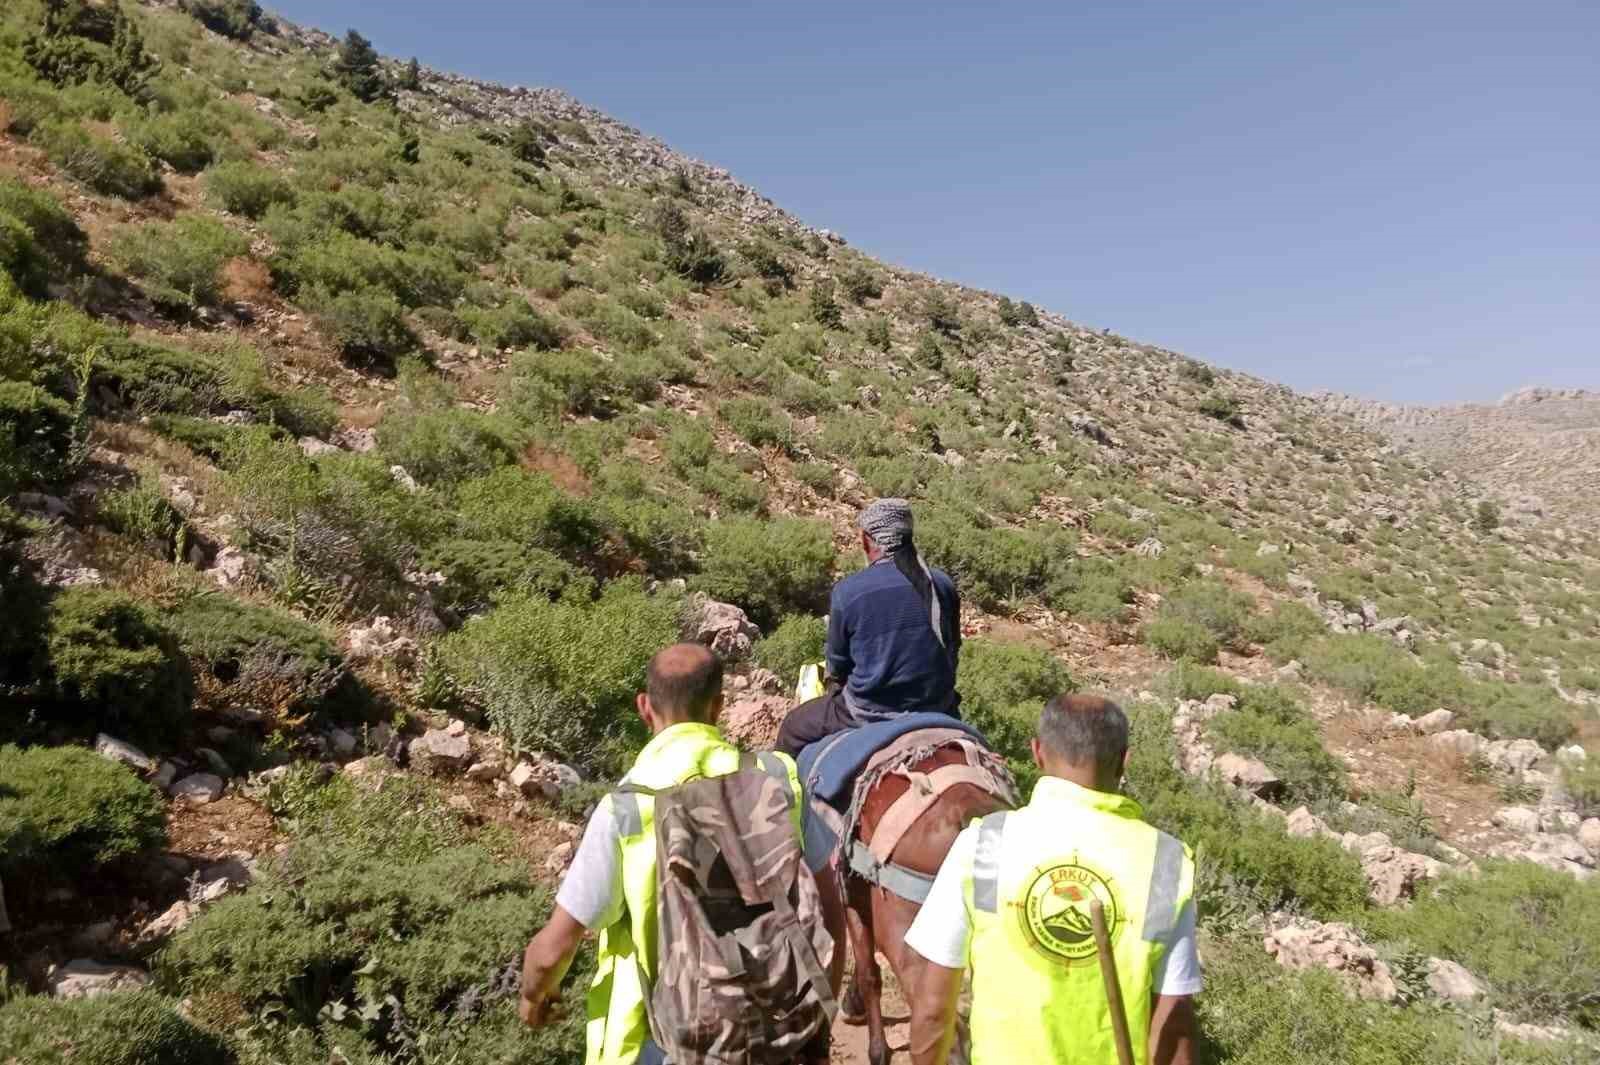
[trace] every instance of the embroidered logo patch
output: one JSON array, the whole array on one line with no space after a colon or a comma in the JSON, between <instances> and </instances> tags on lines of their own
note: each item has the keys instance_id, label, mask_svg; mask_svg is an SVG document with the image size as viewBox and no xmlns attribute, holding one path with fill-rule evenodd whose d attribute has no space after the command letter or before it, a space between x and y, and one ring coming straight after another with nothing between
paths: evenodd
<instances>
[{"instance_id":1,"label":"embroidered logo patch","mask_svg":"<svg viewBox=\"0 0 1600 1065\"><path fill-rule=\"evenodd\" d=\"M1028 888L1020 908L1020 920L1025 935L1035 949L1052 960L1070 965L1094 960L1097 952L1089 906L1097 898L1103 905L1108 929L1114 943L1124 914L1119 899L1107 879L1092 869L1078 863L1062 863L1039 868Z\"/></svg>"}]
</instances>

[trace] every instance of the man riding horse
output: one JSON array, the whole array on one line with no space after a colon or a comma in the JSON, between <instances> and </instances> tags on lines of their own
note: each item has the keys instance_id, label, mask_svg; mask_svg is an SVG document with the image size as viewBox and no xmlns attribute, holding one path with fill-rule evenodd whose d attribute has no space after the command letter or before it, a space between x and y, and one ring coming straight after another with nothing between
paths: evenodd
<instances>
[{"instance_id":1,"label":"man riding horse","mask_svg":"<svg viewBox=\"0 0 1600 1065\"><path fill-rule=\"evenodd\" d=\"M827 670L834 683L827 693L794 709L782 723L776 749L796 758L807 745L847 729L913 712L958 713L956 675L961 642L960 598L953 580L941 570L929 568L914 546L912 509L904 499L881 499L867 507L857 519L868 566L837 584L832 592L825 656Z\"/></svg>"}]
</instances>

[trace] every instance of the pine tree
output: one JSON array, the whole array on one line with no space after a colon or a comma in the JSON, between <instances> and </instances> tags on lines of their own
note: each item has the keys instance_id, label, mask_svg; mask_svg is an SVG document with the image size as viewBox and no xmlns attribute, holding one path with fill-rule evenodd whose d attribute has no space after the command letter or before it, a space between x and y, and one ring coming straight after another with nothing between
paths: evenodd
<instances>
[{"instance_id":1,"label":"pine tree","mask_svg":"<svg viewBox=\"0 0 1600 1065\"><path fill-rule=\"evenodd\" d=\"M352 28L347 33L332 66L332 77L363 102L372 102L385 95L388 88L387 82L380 68L378 55L370 41Z\"/></svg>"},{"instance_id":2,"label":"pine tree","mask_svg":"<svg viewBox=\"0 0 1600 1065\"><path fill-rule=\"evenodd\" d=\"M398 88L408 91L418 91L421 87L421 72L418 57L412 57L406 66L398 82Z\"/></svg>"},{"instance_id":3,"label":"pine tree","mask_svg":"<svg viewBox=\"0 0 1600 1065\"><path fill-rule=\"evenodd\" d=\"M110 58L105 72L106 80L132 98L141 99L147 94L149 81L160 69L160 61L145 51L142 33L137 22L129 17L119 8L116 12Z\"/></svg>"}]
</instances>

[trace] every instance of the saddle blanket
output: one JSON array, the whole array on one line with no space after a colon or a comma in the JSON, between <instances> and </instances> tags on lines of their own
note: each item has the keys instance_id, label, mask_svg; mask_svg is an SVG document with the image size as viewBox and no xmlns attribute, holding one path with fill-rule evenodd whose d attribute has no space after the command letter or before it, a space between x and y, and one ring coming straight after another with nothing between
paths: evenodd
<instances>
[{"instance_id":1,"label":"saddle blanket","mask_svg":"<svg viewBox=\"0 0 1600 1065\"><path fill-rule=\"evenodd\" d=\"M808 794L843 812L849 806L856 777L877 752L909 733L924 729L944 729L965 732L981 745L985 743L981 734L972 726L950 715L936 712L907 714L840 732L809 745L801 753L796 765Z\"/></svg>"}]
</instances>

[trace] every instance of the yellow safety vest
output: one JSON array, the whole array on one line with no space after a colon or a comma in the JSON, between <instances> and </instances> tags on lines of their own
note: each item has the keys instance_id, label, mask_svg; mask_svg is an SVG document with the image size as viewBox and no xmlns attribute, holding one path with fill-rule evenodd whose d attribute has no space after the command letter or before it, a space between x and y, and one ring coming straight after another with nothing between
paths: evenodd
<instances>
[{"instance_id":1,"label":"yellow safety vest","mask_svg":"<svg viewBox=\"0 0 1600 1065\"><path fill-rule=\"evenodd\" d=\"M966 900L973 928L971 1033L973 1065L1115 1064L1117 1060L1109 1011L1088 906L1097 897L1104 907L1137 1063L1146 1065L1154 975L1182 911L1193 895L1194 861L1186 845L1142 821L1140 805L1128 797L1089 790L1058 778L1042 777L1028 807L989 815L965 830L976 834L972 871L966 880Z\"/></svg>"},{"instance_id":2,"label":"yellow safety vest","mask_svg":"<svg viewBox=\"0 0 1600 1065\"><path fill-rule=\"evenodd\" d=\"M586 1065L633 1065L650 1036L646 1007L648 982L654 978L657 964L657 890L653 797L633 792L615 792L603 799L621 834L624 913L616 923L600 932L596 975L587 995ZM643 748L625 782L658 790L676 786L694 778L727 775L738 770L742 753L709 724L681 723L662 730ZM758 756L764 768L775 772L780 765L796 798L802 795L798 772L791 758L766 751ZM801 803L797 801L790 806L797 834L801 831Z\"/></svg>"}]
</instances>

